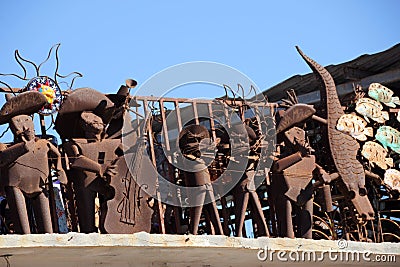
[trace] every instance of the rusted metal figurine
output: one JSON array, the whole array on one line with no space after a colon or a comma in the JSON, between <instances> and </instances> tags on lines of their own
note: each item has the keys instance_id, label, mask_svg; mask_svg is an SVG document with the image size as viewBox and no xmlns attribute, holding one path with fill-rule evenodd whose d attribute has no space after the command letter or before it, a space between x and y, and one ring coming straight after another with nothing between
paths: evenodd
<instances>
[{"instance_id":1,"label":"rusted metal figurine","mask_svg":"<svg viewBox=\"0 0 400 267\"><path fill-rule=\"evenodd\" d=\"M257 141L259 141L260 137L250 126L244 124L248 139L249 140L239 140L245 136L234 138L232 139L240 139L234 141L249 142L249 151L242 151L246 154L242 156L248 158L246 169L240 180L234 188L232 192L234 197L235 209L235 230L236 236L241 237L243 233L244 222L246 217L246 212L249 207L251 216L254 221L253 225L256 225L256 229L254 229L255 235L260 236L269 236L269 231L259 198L256 191L256 187L254 181L255 170L259 159L259 156L257 152ZM237 151L232 153L236 155Z\"/></svg>"},{"instance_id":2,"label":"rusted metal figurine","mask_svg":"<svg viewBox=\"0 0 400 267\"><path fill-rule=\"evenodd\" d=\"M210 138L208 130L204 126L198 125L189 125L180 132L179 139L179 146L185 158L192 162L190 171L184 171L186 185L190 187L198 187L194 195L189 195L189 203L193 205L190 211L190 232L193 234L197 234L201 215L204 207L208 214L216 235L217 234L223 234L223 231L218 211L215 200L213 188L209 172L204 162L201 158L200 144L202 140ZM204 205L205 202L210 204Z\"/></svg>"},{"instance_id":3,"label":"rusted metal figurine","mask_svg":"<svg viewBox=\"0 0 400 267\"><path fill-rule=\"evenodd\" d=\"M81 112L80 123L85 132L85 138L75 138L64 144L66 152L71 164L71 172L69 176L72 180L75 194L80 231L85 233L98 232L95 223L95 199L98 192L100 195L100 201L106 201L113 198L115 194L114 188L109 185L111 179L117 174L114 162L117 159L116 152L121 142L117 139L101 139L104 132L104 125L102 119L91 112Z\"/></svg>"},{"instance_id":4,"label":"rusted metal figurine","mask_svg":"<svg viewBox=\"0 0 400 267\"><path fill-rule=\"evenodd\" d=\"M0 154L0 165L3 169L4 176L1 182L4 187L8 203L10 207L15 233L22 234L29 234L35 227L29 223L28 212L25 200L29 199L32 206L36 225L37 233L53 233L53 229L49 203L49 194L53 194L46 189L48 183L52 183L49 163L54 162L57 176L61 183L67 183L66 176L62 168L60 154L57 148L51 143L44 139L39 139L35 137L34 125L32 119L28 114L35 112L47 102L45 98L41 93L35 92L26 92L12 98L8 95L7 100L2 109L4 115L0 117L1 123L9 122L10 128L14 136L14 143L9 146L3 145Z\"/></svg>"}]
</instances>

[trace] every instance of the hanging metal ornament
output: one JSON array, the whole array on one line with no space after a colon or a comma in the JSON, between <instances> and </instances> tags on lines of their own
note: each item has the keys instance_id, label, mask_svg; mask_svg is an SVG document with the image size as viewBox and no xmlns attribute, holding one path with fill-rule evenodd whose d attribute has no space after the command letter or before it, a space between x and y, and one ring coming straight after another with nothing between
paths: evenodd
<instances>
[{"instance_id":1,"label":"hanging metal ornament","mask_svg":"<svg viewBox=\"0 0 400 267\"><path fill-rule=\"evenodd\" d=\"M62 95L61 90L56 81L46 76L37 76L30 80L26 87L25 91L34 91L42 93L46 98L47 102L38 113L42 115L49 115L54 113L58 111L60 107L62 100Z\"/></svg>"}]
</instances>

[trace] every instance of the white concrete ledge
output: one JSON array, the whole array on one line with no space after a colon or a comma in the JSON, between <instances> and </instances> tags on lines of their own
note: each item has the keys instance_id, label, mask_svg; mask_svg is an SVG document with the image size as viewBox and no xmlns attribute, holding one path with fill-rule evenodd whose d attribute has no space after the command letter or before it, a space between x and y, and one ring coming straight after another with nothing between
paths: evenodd
<instances>
[{"instance_id":1,"label":"white concrete ledge","mask_svg":"<svg viewBox=\"0 0 400 267\"><path fill-rule=\"evenodd\" d=\"M0 266L7 266L7 260L11 267L18 266L131 266L199 266L203 267L214 266L289 266L295 264L299 266L319 265L330 266L344 265L349 266L399 266L400 258L400 243L373 243L351 242L342 241L339 245L337 241L278 238L261 238L255 239L220 236L166 235L147 234L143 232L131 235L111 235L71 233L65 234L19 235L6 235L0 236L0 260Z\"/></svg>"}]
</instances>

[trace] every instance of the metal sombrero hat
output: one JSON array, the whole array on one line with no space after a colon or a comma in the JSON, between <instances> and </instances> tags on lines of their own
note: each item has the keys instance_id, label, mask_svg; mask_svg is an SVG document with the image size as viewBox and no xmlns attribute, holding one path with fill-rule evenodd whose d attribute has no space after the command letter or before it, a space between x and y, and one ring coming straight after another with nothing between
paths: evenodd
<instances>
[{"instance_id":1,"label":"metal sombrero hat","mask_svg":"<svg viewBox=\"0 0 400 267\"><path fill-rule=\"evenodd\" d=\"M34 91L29 91L18 94L14 97L7 97L7 101L0 110L0 125L3 124L8 123L12 117L23 114L28 115L35 113L42 109L44 105L48 102L46 98L42 93ZM11 94L7 95L11 96Z\"/></svg>"},{"instance_id":2,"label":"metal sombrero hat","mask_svg":"<svg viewBox=\"0 0 400 267\"><path fill-rule=\"evenodd\" d=\"M114 110L114 103L104 94L94 89L88 88L79 88L69 93L64 99L55 122L55 128L61 138L76 138L84 136L83 131L79 126L78 123L80 116L83 111L90 111L102 118L103 122L107 124L110 119Z\"/></svg>"},{"instance_id":3,"label":"metal sombrero hat","mask_svg":"<svg viewBox=\"0 0 400 267\"><path fill-rule=\"evenodd\" d=\"M277 133L279 133L287 129L292 126L305 120L314 114L315 114L316 110L311 105L303 104L296 104L286 110L283 115L277 127L276 132Z\"/></svg>"}]
</instances>

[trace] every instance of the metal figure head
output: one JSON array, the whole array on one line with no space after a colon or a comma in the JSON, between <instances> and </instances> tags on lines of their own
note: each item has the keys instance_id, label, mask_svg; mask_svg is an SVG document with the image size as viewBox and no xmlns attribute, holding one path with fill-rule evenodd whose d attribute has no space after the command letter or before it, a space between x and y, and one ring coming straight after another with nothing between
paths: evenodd
<instances>
[{"instance_id":1,"label":"metal figure head","mask_svg":"<svg viewBox=\"0 0 400 267\"><path fill-rule=\"evenodd\" d=\"M200 144L203 139L209 139L210 137L209 133L206 127L199 125L189 125L182 130L179 137L179 146L182 152L182 154L187 155L193 155L196 157L200 157L201 155L200 148Z\"/></svg>"},{"instance_id":2,"label":"metal figure head","mask_svg":"<svg viewBox=\"0 0 400 267\"><path fill-rule=\"evenodd\" d=\"M89 139L92 139L101 140L102 135L104 131L105 126L101 118L93 113L91 112L82 112L80 119L80 123L82 127L85 131L85 137Z\"/></svg>"},{"instance_id":3,"label":"metal figure head","mask_svg":"<svg viewBox=\"0 0 400 267\"><path fill-rule=\"evenodd\" d=\"M27 115L19 115L12 118L11 117L10 124L10 128L13 133L15 137L20 138L24 137L27 140L33 140L35 137L34 125L31 117Z\"/></svg>"}]
</instances>

